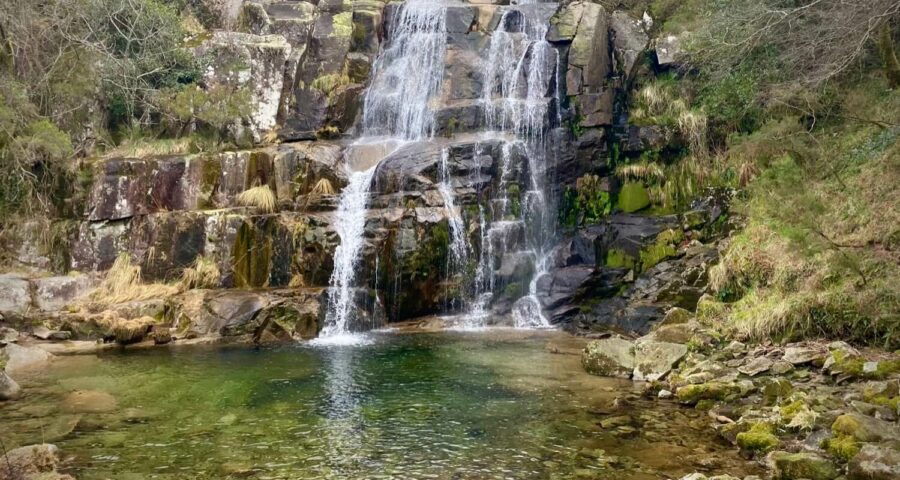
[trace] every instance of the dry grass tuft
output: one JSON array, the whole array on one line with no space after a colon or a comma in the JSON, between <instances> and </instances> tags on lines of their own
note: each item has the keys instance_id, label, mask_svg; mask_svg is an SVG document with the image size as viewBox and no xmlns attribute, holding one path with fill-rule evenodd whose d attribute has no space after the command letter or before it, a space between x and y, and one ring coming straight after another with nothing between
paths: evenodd
<instances>
[{"instance_id":1,"label":"dry grass tuft","mask_svg":"<svg viewBox=\"0 0 900 480\"><path fill-rule=\"evenodd\" d=\"M218 287L221 275L218 266L213 259L209 259L203 256L199 256L195 261L192 266L184 269L180 286L184 290L210 288Z\"/></svg>"},{"instance_id":2,"label":"dry grass tuft","mask_svg":"<svg viewBox=\"0 0 900 480\"><path fill-rule=\"evenodd\" d=\"M146 284L142 282L140 266L132 264L130 254L123 253L118 256L113 265L107 273L106 277L97 289L89 295L88 301L95 305L107 305L165 297L177 293L177 289L173 286L161 284Z\"/></svg>"},{"instance_id":3,"label":"dry grass tuft","mask_svg":"<svg viewBox=\"0 0 900 480\"><path fill-rule=\"evenodd\" d=\"M707 116L701 112L690 110L683 110L678 117L678 126L683 135L687 138L690 145L690 150L694 156L706 156L708 152L707 137Z\"/></svg>"},{"instance_id":4,"label":"dry grass tuft","mask_svg":"<svg viewBox=\"0 0 900 480\"><path fill-rule=\"evenodd\" d=\"M155 322L154 318L147 316L134 319L124 320L120 319L115 321L110 330L111 335L115 338L116 343L124 345L136 343L142 341L147 335Z\"/></svg>"},{"instance_id":5,"label":"dry grass tuft","mask_svg":"<svg viewBox=\"0 0 900 480\"><path fill-rule=\"evenodd\" d=\"M239 204L255 208L262 213L272 213L276 211L276 201L275 194L268 185L256 186L246 190L239 195L237 199Z\"/></svg>"},{"instance_id":6,"label":"dry grass tuft","mask_svg":"<svg viewBox=\"0 0 900 480\"><path fill-rule=\"evenodd\" d=\"M616 174L621 180L630 180L661 181L665 179L665 174L662 167L654 162L642 162L634 164L621 165L616 168Z\"/></svg>"},{"instance_id":7,"label":"dry grass tuft","mask_svg":"<svg viewBox=\"0 0 900 480\"><path fill-rule=\"evenodd\" d=\"M334 188L332 183L326 178L321 178L313 187L310 193L316 195L334 195L336 192Z\"/></svg>"}]
</instances>

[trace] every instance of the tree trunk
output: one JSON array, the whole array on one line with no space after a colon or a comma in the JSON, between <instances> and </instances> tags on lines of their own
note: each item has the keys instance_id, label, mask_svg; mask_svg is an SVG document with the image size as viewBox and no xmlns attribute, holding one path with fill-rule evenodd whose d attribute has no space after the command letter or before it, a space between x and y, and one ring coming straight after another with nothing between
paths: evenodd
<instances>
[{"instance_id":1,"label":"tree trunk","mask_svg":"<svg viewBox=\"0 0 900 480\"><path fill-rule=\"evenodd\" d=\"M881 28L880 37L878 42L879 46L879 50L882 60L883 66L890 88L895 88L900 87L900 61L898 61L891 30L890 21L885 21Z\"/></svg>"}]
</instances>

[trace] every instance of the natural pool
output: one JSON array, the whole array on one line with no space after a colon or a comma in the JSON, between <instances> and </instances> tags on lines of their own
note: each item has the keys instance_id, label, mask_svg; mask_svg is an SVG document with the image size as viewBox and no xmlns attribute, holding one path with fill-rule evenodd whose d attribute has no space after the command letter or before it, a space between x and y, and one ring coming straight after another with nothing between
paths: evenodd
<instances>
[{"instance_id":1,"label":"natural pool","mask_svg":"<svg viewBox=\"0 0 900 480\"><path fill-rule=\"evenodd\" d=\"M477 479L558 479L581 478L630 479L677 478L692 471L708 469L740 475L754 472L752 466L716 439L705 413L638 397L631 382L589 376L580 369L579 340L557 332L498 331L401 334L375 333L369 346L288 346L268 349L199 347L150 349L110 355L63 358L47 373L33 375L22 382L29 395L19 401L0 404L0 436L7 448L44 440L57 444L69 458L65 470L80 479L211 478L310 479L316 478Z\"/></svg>"}]
</instances>

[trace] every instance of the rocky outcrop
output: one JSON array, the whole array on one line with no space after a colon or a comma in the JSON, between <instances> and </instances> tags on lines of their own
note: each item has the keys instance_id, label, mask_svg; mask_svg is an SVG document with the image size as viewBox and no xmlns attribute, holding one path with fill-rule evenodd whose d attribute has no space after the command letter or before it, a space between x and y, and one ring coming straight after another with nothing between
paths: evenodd
<instances>
[{"instance_id":1,"label":"rocky outcrop","mask_svg":"<svg viewBox=\"0 0 900 480\"><path fill-rule=\"evenodd\" d=\"M235 32L215 31L212 36L197 49L197 55L213 59L205 74L205 79L210 88L228 88L234 91L244 90L248 92L252 110L247 113L249 120L249 134L255 143L260 142L265 133L275 128L281 102L284 78L284 66L291 55L292 47L281 35L270 35L264 36ZM235 125L231 136L237 139L244 137L241 125Z\"/></svg>"}]
</instances>

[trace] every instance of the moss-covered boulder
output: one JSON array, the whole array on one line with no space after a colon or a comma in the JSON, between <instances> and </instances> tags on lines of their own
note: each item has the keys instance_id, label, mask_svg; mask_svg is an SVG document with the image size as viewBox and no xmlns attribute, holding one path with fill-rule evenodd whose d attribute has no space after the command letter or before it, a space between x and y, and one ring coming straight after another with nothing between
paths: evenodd
<instances>
[{"instance_id":1,"label":"moss-covered boulder","mask_svg":"<svg viewBox=\"0 0 900 480\"><path fill-rule=\"evenodd\" d=\"M618 337L613 337L590 342L582 352L582 364L585 370L593 375L614 377L629 378L633 371L635 362L634 345L631 341Z\"/></svg>"},{"instance_id":2,"label":"moss-covered boulder","mask_svg":"<svg viewBox=\"0 0 900 480\"><path fill-rule=\"evenodd\" d=\"M682 404L694 405L703 400L719 401L724 400L733 395L739 394L741 390L740 386L730 383L718 382L714 382L686 385L679 388L676 393L677 398Z\"/></svg>"},{"instance_id":3,"label":"moss-covered boulder","mask_svg":"<svg viewBox=\"0 0 900 480\"><path fill-rule=\"evenodd\" d=\"M650 205L649 195L645 187L640 182L626 182L620 190L618 197L618 206L623 212L632 213L644 209Z\"/></svg>"},{"instance_id":4,"label":"moss-covered boulder","mask_svg":"<svg viewBox=\"0 0 900 480\"><path fill-rule=\"evenodd\" d=\"M812 453L798 453L776 452L772 456L776 469L776 473L775 478L779 480L798 480L802 479L811 480L832 480L838 477L839 473L831 461L816 454Z\"/></svg>"},{"instance_id":5,"label":"moss-covered boulder","mask_svg":"<svg viewBox=\"0 0 900 480\"><path fill-rule=\"evenodd\" d=\"M761 423L752 424L748 430L737 434L736 438L736 442L742 451L755 456L767 453L773 450L778 446L780 442L778 438L774 433L774 426L768 423L761 422Z\"/></svg>"},{"instance_id":6,"label":"moss-covered boulder","mask_svg":"<svg viewBox=\"0 0 900 480\"><path fill-rule=\"evenodd\" d=\"M858 413L852 412L838 417L832 425L832 432L836 435L843 435L850 436L861 442L877 442L885 440L900 441L900 428L894 423L881 420Z\"/></svg>"}]
</instances>

